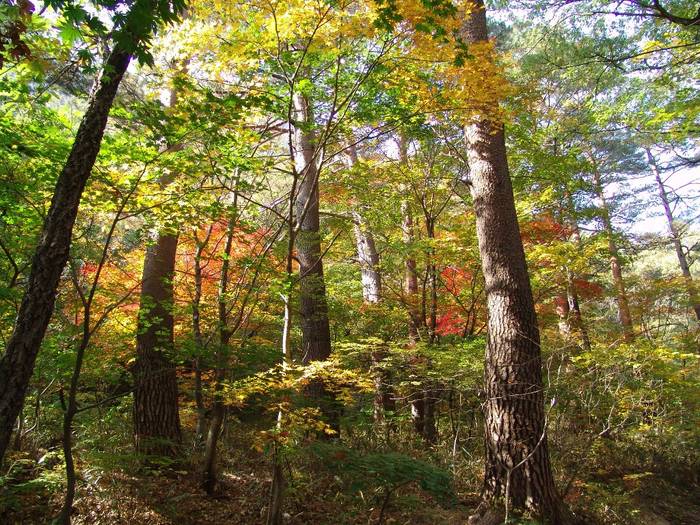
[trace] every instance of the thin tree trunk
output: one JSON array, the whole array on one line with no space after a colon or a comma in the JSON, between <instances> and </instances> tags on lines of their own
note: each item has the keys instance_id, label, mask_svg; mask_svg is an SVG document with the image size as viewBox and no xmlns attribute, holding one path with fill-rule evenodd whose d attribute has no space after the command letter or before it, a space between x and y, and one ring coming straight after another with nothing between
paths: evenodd
<instances>
[{"instance_id":1,"label":"thin tree trunk","mask_svg":"<svg viewBox=\"0 0 700 525\"><path fill-rule=\"evenodd\" d=\"M581 311L578 294L575 284L575 274L570 268L566 267L566 284L567 298L571 315L571 319L574 329L580 332L582 347L585 351L591 351L591 344L588 330ZM575 216L575 207L572 195L569 191L565 192L568 209L568 220L572 233L571 239L575 244L578 251L581 252L582 246L579 226Z\"/></svg>"},{"instance_id":2,"label":"thin tree trunk","mask_svg":"<svg viewBox=\"0 0 700 525\"><path fill-rule=\"evenodd\" d=\"M502 498L508 508L529 511L554 524L562 523L560 502L556 492L549 459L543 398L539 333L523 246L520 233L507 161L503 126L481 117L473 120L465 129L468 162L470 167L470 186L476 218L478 243L486 286L489 317L485 370L484 430L485 434L485 472L482 496L485 508L494 508ZM483 42L488 40L485 9L482 1L478 0L463 27L463 35L467 43Z\"/></svg>"},{"instance_id":3,"label":"thin tree trunk","mask_svg":"<svg viewBox=\"0 0 700 525\"><path fill-rule=\"evenodd\" d=\"M78 384L85 352L88 346L90 338L90 314L86 310L83 325L83 333L79 347L76 353L76 359L69 389L68 401L64 415L62 441L66 472L66 492L62 508L57 518L58 523L62 525L70 525L72 509L76 487L76 475L72 449L72 439L73 421L77 411L77 394Z\"/></svg>"},{"instance_id":4,"label":"thin tree trunk","mask_svg":"<svg viewBox=\"0 0 700 525\"><path fill-rule=\"evenodd\" d=\"M393 413L396 408L395 396L392 388L391 377L385 366L385 361L388 353L386 346L381 346L371 352L372 368L372 375L374 379L375 388L374 405L374 417L375 423L382 424L385 420L387 413Z\"/></svg>"},{"instance_id":5,"label":"thin tree trunk","mask_svg":"<svg viewBox=\"0 0 700 525\"><path fill-rule=\"evenodd\" d=\"M570 310L568 298L567 294L560 294L555 297L554 304L555 302L555 308L558 318L558 327L561 337L567 340L571 337L572 328L570 322Z\"/></svg>"},{"instance_id":6,"label":"thin tree trunk","mask_svg":"<svg viewBox=\"0 0 700 525\"><path fill-rule=\"evenodd\" d=\"M18 416L17 421L17 427L14 438L13 449L18 452L22 450L22 442L24 426L24 420L23 407L22 407Z\"/></svg>"},{"instance_id":7,"label":"thin tree trunk","mask_svg":"<svg viewBox=\"0 0 700 525\"><path fill-rule=\"evenodd\" d=\"M580 333L583 348L586 352L591 350L591 344L587 328L583 319L580 307L578 296L576 289L573 272L569 268L565 268L567 281L567 286L566 284L568 308L570 313L570 320L574 329Z\"/></svg>"},{"instance_id":8,"label":"thin tree trunk","mask_svg":"<svg viewBox=\"0 0 700 525\"><path fill-rule=\"evenodd\" d=\"M353 228L358 259L360 266L363 298L364 302L371 304L375 304L379 303L381 296L381 275L379 269L379 257L372 232L360 211L356 209L351 212L353 219ZM353 146L349 146L347 154L347 162L348 168L352 169L358 161L357 149Z\"/></svg>"},{"instance_id":9,"label":"thin tree trunk","mask_svg":"<svg viewBox=\"0 0 700 525\"><path fill-rule=\"evenodd\" d=\"M282 505L284 500L284 493L286 486L286 481L284 477L283 466L281 459L279 449L279 445L275 444L273 454L273 472L269 498L269 505L267 514L266 525L281 525L283 521Z\"/></svg>"},{"instance_id":10,"label":"thin tree trunk","mask_svg":"<svg viewBox=\"0 0 700 525\"><path fill-rule=\"evenodd\" d=\"M58 284L69 254L72 232L81 196L98 154L109 113L119 85L130 61L129 53L116 49L107 58L98 88L82 120L66 163L57 181L51 205L45 220L42 233L34 255L25 293L19 311L15 328L0 363L0 461L9 443L13 425L20 411L33 370L38 352L53 311Z\"/></svg>"},{"instance_id":11,"label":"thin tree trunk","mask_svg":"<svg viewBox=\"0 0 700 525\"><path fill-rule=\"evenodd\" d=\"M228 318L227 301L230 260L237 217L237 192L234 192L233 211L228 222L225 246L219 284L218 305L219 345L215 356L216 362L214 397L210 427L207 438L205 450L203 482L203 487L209 496L213 494L217 482L216 467L216 459L217 447L226 410L223 400L223 385L229 353L228 348L230 339L233 334L228 325Z\"/></svg>"},{"instance_id":12,"label":"thin tree trunk","mask_svg":"<svg viewBox=\"0 0 700 525\"><path fill-rule=\"evenodd\" d=\"M430 300L428 312L428 327L429 343L434 344L437 337L436 331L437 319L437 303L438 299L437 288L437 268L435 262L435 248L431 245L428 252L428 276L430 283ZM428 239L432 242L435 238L435 217L426 217L426 231Z\"/></svg>"},{"instance_id":13,"label":"thin tree trunk","mask_svg":"<svg viewBox=\"0 0 700 525\"><path fill-rule=\"evenodd\" d=\"M663 206L669 232L676 254L682 274L685 280L686 288L690 301L690 303L695 313L697 320L700 321L700 300L690 271L690 267L685 253L683 249L682 240L679 232L674 223L674 219L665 186L662 180L660 171L657 162L649 148L645 148L649 165L654 176L657 184L658 193Z\"/></svg>"},{"instance_id":14,"label":"thin tree trunk","mask_svg":"<svg viewBox=\"0 0 700 525\"><path fill-rule=\"evenodd\" d=\"M206 420L206 411L204 403L202 388L202 360L199 354L203 351L204 347L203 339L201 329L201 320L200 311L202 291L202 272L201 261L203 252L211 236L214 227L210 226L205 237L201 242L197 239L197 245L194 260L194 284L195 288L192 303L192 317L193 335L197 354L194 358L192 363L195 375L194 396L197 415L195 434L195 443L198 448L204 444L204 431Z\"/></svg>"},{"instance_id":15,"label":"thin tree trunk","mask_svg":"<svg viewBox=\"0 0 700 525\"><path fill-rule=\"evenodd\" d=\"M616 297L618 308L618 319L622 327L625 341L630 342L634 340L634 329L625 285L623 275L622 265L619 257L619 252L615 238L614 230L611 219L609 207L604 194L601 178L594 158L592 159L594 166L594 182L597 195L601 202L601 216L608 241L608 248L610 256L610 263L611 271L616 290Z\"/></svg>"},{"instance_id":16,"label":"thin tree trunk","mask_svg":"<svg viewBox=\"0 0 700 525\"><path fill-rule=\"evenodd\" d=\"M419 313L417 312L418 292L418 286L417 267L415 258L411 255L407 255L405 260L404 281L404 286L409 317L409 324L408 328L409 342L414 343L419 340ZM410 249L414 239L414 233L413 216L411 210L410 204L406 198L401 203L402 225L402 236L404 244ZM407 141L404 135L400 135L398 141L400 161L407 170L408 167L408 146ZM408 193L408 189L402 186L402 193Z\"/></svg>"}]
</instances>

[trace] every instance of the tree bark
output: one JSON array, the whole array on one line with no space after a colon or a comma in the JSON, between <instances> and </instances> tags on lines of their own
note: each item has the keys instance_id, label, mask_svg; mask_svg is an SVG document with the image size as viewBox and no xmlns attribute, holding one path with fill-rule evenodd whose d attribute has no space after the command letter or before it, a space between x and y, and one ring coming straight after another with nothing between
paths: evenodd
<instances>
[{"instance_id":1,"label":"tree bark","mask_svg":"<svg viewBox=\"0 0 700 525\"><path fill-rule=\"evenodd\" d=\"M172 457L177 455L181 441L176 370L170 355L174 351L173 328L174 322L172 310L174 297L173 283L178 235L167 232L159 232L155 243L147 248L143 271L136 351L137 357L133 372L135 384L134 397L134 434L136 449L142 454Z\"/></svg>"},{"instance_id":2,"label":"tree bark","mask_svg":"<svg viewBox=\"0 0 700 525\"><path fill-rule=\"evenodd\" d=\"M174 321L173 317L174 297L174 279L178 238L178 233L164 230L158 232L154 243L147 248L144 263L137 333L136 362L133 370L135 383L134 396L134 434L136 449L142 454L170 457L176 457L180 451L181 439L176 368L171 355L174 350ZM161 188L167 187L175 177L175 173L167 172L160 179ZM177 106L179 92L174 87L169 94L169 108ZM167 146L166 152L175 152L183 149L183 142ZM186 64L180 71L186 71Z\"/></svg>"},{"instance_id":3,"label":"tree bark","mask_svg":"<svg viewBox=\"0 0 700 525\"><path fill-rule=\"evenodd\" d=\"M659 195L664 211L671 240L678 260L682 275L684 277L687 291L691 305L698 321L700 321L700 300L692 276L687 258L683 248L681 236L674 223L673 215L666 190L657 162L649 148L645 148L649 165L655 178Z\"/></svg>"},{"instance_id":4,"label":"tree bark","mask_svg":"<svg viewBox=\"0 0 700 525\"><path fill-rule=\"evenodd\" d=\"M108 57L97 89L82 120L66 163L57 181L52 201L34 257L26 289L19 311L15 328L0 363L0 461L9 443L13 424L19 414L34 367L38 352L53 311L58 284L69 254L72 232L82 193L98 155L108 116L120 82L129 64L130 55L116 48Z\"/></svg>"},{"instance_id":5,"label":"tree bark","mask_svg":"<svg viewBox=\"0 0 700 525\"><path fill-rule=\"evenodd\" d=\"M371 304L378 304L381 298L381 275L379 269L379 257L372 232L364 218L361 212L356 209L351 212L353 219L353 229L355 240L358 259L360 266L363 298L364 302ZM349 146L347 156L347 162L348 168L352 169L358 161L357 149L353 146Z\"/></svg>"},{"instance_id":6,"label":"tree bark","mask_svg":"<svg viewBox=\"0 0 700 525\"><path fill-rule=\"evenodd\" d=\"M569 267L565 267L566 277L566 288L568 305L571 316L571 323L574 329L580 333L582 346L585 351L591 351L591 344L588 330L581 311L578 294L575 284L575 274ZM568 224L572 232L571 239L575 244L579 253L582 249L580 231L575 215L575 207L572 195L567 190L566 194L566 202L568 209Z\"/></svg>"},{"instance_id":7,"label":"tree bark","mask_svg":"<svg viewBox=\"0 0 700 525\"><path fill-rule=\"evenodd\" d=\"M330 335L321 252L319 205L319 154L316 150L314 133L308 128L314 124L308 99L302 94L295 93L293 98L295 126L294 137L294 158L295 168L299 175L299 183L295 206L298 229L296 240L297 257L299 261L300 297L300 317L303 339L303 362L328 359L331 351Z\"/></svg>"},{"instance_id":8,"label":"tree bark","mask_svg":"<svg viewBox=\"0 0 700 525\"><path fill-rule=\"evenodd\" d=\"M223 383L226 373L226 368L229 354L228 349L230 339L233 334L228 325L228 317L227 301L230 260L237 217L237 193L234 193L233 212L230 217L228 223L224 255L219 282L218 303L218 317L219 345L215 355L216 363L214 394L211 423L207 437L205 451L203 481L203 487L209 496L213 494L217 482L216 467L216 457L218 442L226 410L223 399Z\"/></svg>"},{"instance_id":9,"label":"tree bark","mask_svg":"<svg viewBox=\"0 0 700 525\"><path fill-rule=\"evenodd\" d=\"M558 326L559 332L563 339L568 340L571 336L572 329L570 321L570 310L568 298L567 294L558 294L555 298L554 302L555 304L555 308L558 318Z\"/></svg>"},{"instance_id":10,"label":"tree bark","mask_svg":"<svg viewBox=\"0 0 700 525\"><path fill-rule=\"evenodd\" d=\"M195 434L195 444L199 449L204 443L204 432L206 420L206 411L202 388L202 360L200 354L204 348L204 343L201 328L201 319L200 312L203 282L201 261L203 252L210 239L213 228L213 226L209 226L204 240L200 242L195 235L195 239L197 244L194 260L194 294L192 302L192 318L193 336L196 348L196 354L192 362L195 375L194 396L197 415Z\"/></svg>"},{"instance_id":11,"label":"tree bark","mask_svg":"<svg viewBox=\"0 0 700 525\"><path fill-rule=\"evenodd\" d=\"M420 327L419 314L416 309L418 298L418 287L417 266L415 258L411 255L407 255L405 260L404 281L404 286L409 317L409 324L408 328L409 342L414 343L419 340L419 325ZM406 198L401 203L402 227L402 239L407 248L410 248L414 240L414 231L413 216L411 210L410 204ZM403 134L398 137L399 152L401 164L408 169L408 146L406 138ZM407 189L402 187L402 193L407 193Z\"/></svg>"},{"instance_id":12,"label":"tree bark","mask_svg":"<svg viewBox=\"0 0 700 525\"><path fill-rule=\"evenodd\" d=\"M601 217L608 240L608 248L610 256L610 264L613 280L616 290L616 297L618 308L618 319L622 327L624 340L630 342L634 340L634 328L624 281L622 266L619 256L619 252L610 215L610 209L604 194L600 173L598 169L594 158L590 157L593 163L594 184L597 195L601 202Z\"/></svg>"},{"instance_id":13,"label":"tree bark","mask_svg":"<svg viewBox=\"0 0 700 525\"><path fill-rule=\"evenodd\" d=\"M303 94L294 93L293 98L294 127L293 146L294 166L298 176L298 190L295 203L297 227L298 231L295 242L299 264L299 283L300 321L302 333L302 363L306 365L313 361L328 359L331 353L331 342L321 248L319 207L319 181L321 158L322 153L317 148L315 134L313 130L314 120L309 101ZM321 404L320 408L330 426L337 432L339 431L339 412L335 401L326 391L321 381L312 381L307 388L307 394Z\"/></svg>"},{"instance_id":14,"label":"tree bark","mask_svg":"<svg viewBox=\"0 0 700 525\"><path fill-rule=\"evenodd\" d=\"M484 424L485 428L485 472L482 496L485 508L494 507L502 497L507 508L529 511L551 523L562 523L560 502L555 489L548 453L544 407L539 333L523 246L520 234L506 154L504 131L502 126L483 117L474 119L465 128L467 155L470 168L470 186L476 218L478 242L486 285L489 318L485 370ZM467 43L483 42L488 39L485 10L482 0L478 0L463 27L463 35Z\"/></svg>"},{"instance_id":15,"label":"tree bark","mask_svg":"<svg viewBox=\"0 0 700 525\"><path fill-rule=\"evenodd\" d=\"M360 264L363 299L365 303L376 304L380 302L381 296L381 275L379 271L379 257L376 247L373 235L362 215L356 211L352 211L353 226L359 263Z\"/></svg>"},{"instance_id":16,"label":"tree bark","mask_svg":"<svg viewBox=\"0 0 700 525\"><path fill-rule=\"evenodd\" d=\"M577 292L574 280L574 274L569 268L565 268L567 283L566 287L567 295L568 309L570 313L570 323L576 331L580 332L581 338L582 346L585 351L591 351L591 344L587 328L582 315Z\"/></svg>"}]
</instances>

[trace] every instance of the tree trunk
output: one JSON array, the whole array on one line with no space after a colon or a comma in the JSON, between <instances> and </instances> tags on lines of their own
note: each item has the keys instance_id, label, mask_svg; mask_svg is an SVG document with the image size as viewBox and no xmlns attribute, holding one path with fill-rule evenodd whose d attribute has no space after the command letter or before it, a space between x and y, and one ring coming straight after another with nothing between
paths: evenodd
<instances>
[{"instance_id":1,"label":"tree trunk","mask_svg":"<svg viewBox=\"0 0 700 525\"><path fill-rule=\"evenodd\" d=\"M417 311L418 291L418 286L417 267L415 258L409 254L405 260L404 285L409 316L409 341L414 344L419 338L419 325L420 327L419 314ZM414 240L414 233L413 216L411 210L410 204L406 198L401 203L402 225L402 234L403 242L409 250ZM398 141L400 160L404 167L408 169L408 146L407 141L404 135L400 135ZM401 187L402 193L407 193L407 188Z\"/></svg>"},{"instance_id":2,"label":"tree trunk","mask_svg":"<svg viewBox=\"0 0 700 525\"><path fill-rule=\"evenodd\" d=\"M435 344L437 337L436 329L437 321L438 294L437 291L437 268L435 262L435 249L432 243L427 254L428 258L427 271L428 269L428 278L430 282L430 300L428 312L428 326L429 344ZM427 238L432 242L435 238L435 217L425 216Z\"/></svg>"},{"instance_id":3,"label":"tree trunk","mask_svg":"<svg viewBox=\"0 0 700 525\"><path fill-rule=\"evenodd\" d=\"M385 365L385 360L387 356L388 350L386 346L381 346L372 351L371 356L372 365L371 369L375 387L374 404L374 422L380 424L384 423L387 413L394 413L396 409L396 402L391 380L391 375Z\"/></svg>"},{"instance_id":4,"label":"tree trunk","mask_svg":"<svg viewBox=\"0 0 700 525\"><path fill-rule=\"evenodd\" d=\"M594 158L592 158L594 169L594 182L597 195L601 202L601 216L608 241L608 248L610 256L610 264L613 280L616 290L616 297L618 308L618 319L622 327L624 340L630 342L634 340L634 331L632 319L623 276L622 265L620 261L618 248L615 239L614 229L611 220L609 207L604 194L601 178Z\"/></svg>"},{"instance_id":5,"label":"tree trunk","mask_svg":"<svg viewBox=\"0 0 700 525\"><path fill-rule=\"evenodd\" d=\"M582 346L585 351L591 351L591 343L587 328L580 307L578 295L575 284L575 273L569 268L565 266L566 278L566 286L567 298L571 315L571 323L574 329L580 333ZM573 198L570 192L566 191L566 202L568 209L568 223L572 231L571 239L576 245L578 252L582 249L580 231L575 215L575 207Z\"/></svg>"},{"instance_id":6,"label":"tree trunk","mask_svg":"<svg viewBox=\"0 0 700 525\"><path fill-rule=\"evenodd\" d=\"M486 508L494 507L502 497L508 509L526 510L555 524L562 522L560 502L555 489L548 453L544 407L539 333L525 257L514 202L513 192L507 162L503 127L482 117L474 119L465 129L468 162L470 167L470 186L476 218L478 243L486 286L489 317L485 370L484 426L485 430L485 474L482 495ZM463 34L467 43L487 41L486 17L483 2L478 0L476 10L470 14L463 27Z\"/></svg>"},{"instance_id":7,"label":"tree trunk","mask_svg":"<svg viewBox=\"0 0 700 525\"><path fill-rule=\"evenodd\" d=\"M379 302L381 297L381 275L379 271L379 257L376 247L373 234L361 213L357 209L351 212L353 219L353 228L358 259L360 265L363 299L365 303L375 304ZM349 146L347 153L347 162L348 168L352 169L358 161L357 149L353 146Z\"/></svg>"},{"instance_id":8,"label":"tree trunk","mask_svg":"<svg viewBox=\"0 0 700 525\"><path fill-rule=\"evenodd\" d=\"M361 270L361 277L363 298L364 302L371 304L376 304L380 302L381 294L381 275L379 271L379 257L376 247L373 235L367 224L362 216L358 211L352 212L353 219L353 228L355 236L357 252Z\"/></svg>"},{"instance_id":9,"label":"tree trunk","mask_svg":"<svg viewBox=\"0 0 700 525\"><path fill-rule=\"evenodd\" d=\"M34 255L25 293L20 307L15 328L0 363L0 461L9 443L12 428L21 408L41 343L52 314L59 281L68 257L73 227L82 193L98 155L109 112L121 80L131 59L127 53L117 49L110 54L105 64L98 88L82 120L66 163L57 181L51 205L45 220L42 233Z\"/></svg>"},{"instance_id":10,"label":"tree trunk","mask_svg":"<svg viewBox=\"0 0 700 525\"><path fill-rule=\"evenodd\" d=\"M67 405L65 408L63 425L62 442L66 471L66 492L63 505L56 521L62 525L70 525L77 480L76 476L74 460L72 452L72 441L73 421L78 411L77 400L78 383L84 358L90 339L90 312L86 310L83 325L83 335L76 353L76 359L70 385Z\"/></svg>"},{"instance_id":11,"label":"tree trunk","mask_svg":"<svg viewBox=\"0 0 700 525\"><path fill-rule=\"evenodd\" d=\"M677 257L682 274L685 280L686 288L691 305L698 321L700 321L700 299L693 281L686 255L683 249L682 240L679 231L675 226L672 211L658 165L654 157L649 148L645 148L649 165L656 180L659 196L663 206L669 232Z\"/></svg>"},{"instance_id":12,"label":"tree trunk","mask_svg":"<svg viewBox=\"0 0 700 525\"><path fill-rule=\"evenodd\" d=\"M580 333L582 342L582 346L585 351L591 351L591 345L588 333L587 328L584 322L580 307L578 296L575 285L573 272L569 268L565 268L567 281L567 287L566 285L568 307L570 314L570 323L576 331Z\"/></svg>"},{"instance_id":13,"label":"tree trunk","mask_svg":"<svg viewBox=\"0 0 700 525\"><path fill-rule=\"evenodd\" d=\"M313 361L327 359L331 352L331 342L321 250L319 206L319 177L320 153L316 149L314 133L309 128L314 123L309 102L303 94L295 93L293 97L295 127L294 134L294 165L299 177L298 193L296 199L296 216L298 231L295 241L299 263L300 299L300 321L302 333L302 363L307 364ZM311 397L321 402L321 409L331 426L338 431L338 412L334 402L327 394L321 381L313 381L306 390Z\"/></svg>"},{"instance_id":14,"label":"tree trunk","mask_svg":"<svg viewBox=\"0 0 700 525\"><path fill-rule=\"evenodd\" d=\"M330 335L321 252L319 207L319 154L316 150L315 137L308 127L313 125L313 118L308 101L305 96L295 92L293 101L295 122L294 141L294 157L295 167L300 176L296 205L296 216L298 227L296 242L297 255L299 260L300 288L300 317L303 340L303 362L328 359L331 351Z\"/></svg>"},{"instance_id":15,"label":"tree trunk","mask_svg":"<svg viewBox=\"0 0 700 525\"><path fill-rule=\"evenodd\" d=\"M210 427L206 441L203 480L203 487L209 496L213 494L217 482L216 467L216 459L217 447L226 410L223 399L223 382L225 378L228 358L228 346L232 333L228 325L228 319L227 300L230 260L237 217L237 193L234 193L233 212L229 219L227 230L225 248L219 283L218 302L219 345L215 355L216 365L213 406Z\"/></svg>"},{"instance_id":16,"label":"tree trunk","mask_svg":"<svg viewBox=\"0 0 700 525\"><path fill-rule=\"evenodd\" d=\"M561 337L566 340L570 339L572 330L570 322L570 312L568 296L564 294L560 294L555 297L554 304L555 302L555 308L558 318L558 327Z\"/></svg>"},{"instance_id":17,"label":"tree trunk","mask_svg":"<svg viewBox=\"0 0 700 525\"><path fill-rule=\"evenodd\" d=\"M134 397L134 437L137 451L144 454L172 457L177 455L181 440L176 369L170 354L174 351L173 328L173 283L178 235L161 231L157 236L156 242L147 248L143 271L136 351L137 357L133 372L135 384Z\"/></svg>"},{"instance_id":18,"label":"tree trunk","mask_svg":"<svg viewBox=\"0 0 700 525\"><path fill-rule=\"evenodd\" d=\"M135 381L134 398L134 431L136 450L144 454L171 457L177 456L181 443L176 367L171 358L174 347L174 321L173 317L174 297L173 281L175 272L178 232L158 231L155 243L148 247L145 256L143 272L137 336L136 361L133 372ZM175 177L175 173L169 172L160 177L160 188L166 188ZM179 95L178 90L174 88L169 91L169 107L176 107ZM165 151L175 152L184 149L183 143L168 145ZM187 71L185 63L180 72Z\"/></svg>"},{"instance_id":19,"label":"tree trunk","mask_svg":"<svg viewBox=\"0 0 700 525\"><path fill-rule=\"evenodd\" d=\"M195 434L195 444L199 449L204 443L204 431L206 420L206 412L202 389L202 360L200 354L204 348L204 344L201 329L201 318L200 313L203 279L201 261L203 252L211 236L213 226L210 226L203 242L196 239L197 245L194 260L194 294L192 302L192 318L193 336L196 348L196 355L192 362L195 375L194 396L197 415Z\"/></svg>"}]
</instances>

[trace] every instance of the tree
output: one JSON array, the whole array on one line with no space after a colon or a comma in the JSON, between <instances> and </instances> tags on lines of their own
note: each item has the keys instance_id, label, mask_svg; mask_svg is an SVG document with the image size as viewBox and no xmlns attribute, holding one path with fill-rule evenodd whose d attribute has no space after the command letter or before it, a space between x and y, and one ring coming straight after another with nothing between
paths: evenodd
<instances>
[{"instance_id":1,"label":"tree","mask_svg":"<svg viewBox=\"0 0 700 525\"><path fill-rule=\"evenodd\" d=\"M127 14L115 17L113 48L105 62L98 86L83 117L67 161L57 181L51 206L44 222L43 230L35 252L28 282L17 319L15 329L0 363L0 458L4 456L10 437L12 426L20 410L46 328L52 315L59 280L68 258L72 231L82 193L98 154L110 110L120 83L133 54L147 60L147 46L150 36L160 23L174 21L183 7L182 0L142 0L134 3Z\"/></svg>"},{"instance_id":2,"label":"tree","mask_svg":"<svg viewBox=\"0 0 700 525\"><path fill-rule=\"evenodd\" d=\"M174 343L174 320L173 316L174 298L174 279L179 232L168 227L157 231L147 247L144 260L136 340L136 360L132 371L134 378L134 440L137 451L143 454L173 457L178 454L181 438L176 367L173 361ZM166 189L173 181L175 174L167 171L160 177L159 186ZM179 143L166 146L164 153L172 153L183 149L184 145ZM170 107L177 105L178 91L173 87L170 92Z\"/></svg>"},{"instance_id":3,"label":"tree","mask_svg":"<svg viewBox=\"0 0 700 525\"><path fill-rule=\"evenodd\" d=\"M646 147L645 150L650 168L653 174L657 187L659 198L662 204L667 224L669 234L678 260L682 275L685 281L687 291L691 306L699 323L700 321L700 302L690 270L690 266L682 242L681 236L675 223L665 184L661 176L661 172L658 164L650 148Z\"/></svg>"},{"instance_id":4,"label":"tree","mask_svg":"<svg viewBox=\"0 0 700 525\"><path fill-rule=\"evenodd\" d=\"M486 508L494 506L501 499L505 500L506 512L511 508L531 512L553 523L563 523L561 506L555 487L549 459L543 398L539 333L523 247L521 241L507 161L503 125L483 114L465 127L467 155L470 168L469 185L476 217L478 241L486 287L489 318L485 370L484 430L486 443L485 472L482 496ZM462 28L463 37L468 44L485 43L488 38L484 3L479 1L471 6L471 11Z\"/></svg>"}]
</instances>

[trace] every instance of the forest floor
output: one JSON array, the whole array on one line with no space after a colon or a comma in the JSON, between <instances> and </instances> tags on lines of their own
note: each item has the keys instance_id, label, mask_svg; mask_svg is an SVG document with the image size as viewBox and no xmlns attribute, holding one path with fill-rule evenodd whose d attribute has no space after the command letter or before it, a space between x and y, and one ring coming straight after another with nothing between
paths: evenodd
<instances>
[{"instance_id":1,"label":"forest floor","mask_svg":"<svg viewBox=\"0 0 700 525\"><path fill-rule=\"evenodd\" d=\"M223 472L214 496L207 496L200 486L198 471L165 469L161 471L137 474L120 471L97 472L90 469L83 472L74 506L73 523L80 525L187 525L203 524L251 525L265 522L271 476L269 458L261 454L258 458L248 458L246 464L239 464L236 474L229 471ZM284 520L286 524L357 525L377 522L381 506L380 499L369 494L349 496L335 480L324 473L297 473L289 480L286 492ZM450 508L443 508L416 490L407 489L395 497L386 510L385 523L413 525L464 523L476 499L474 494L471 502L464 501ZM4 514L0 506L0 524L22 525L50 523L50 518L58 513L62 500L62 491L34 483L33 490L19 494L11 509ZM318 478L310 484L305 474L314 474Z\"/></svg>"},{"instance_id":2,"label":"forest floor","mask_svg":"<svg viewBox=\"0 0 700 525\"><path fill-rule=\"evenodd\" d=\"M200 476L194 456L187 464L151 471L135 468L135 463L117 465L114 457L101 461L77 454L80 477L74 508L73 524L84 525L203 525L209 524L250 525L265 523L271 475L270 456L253 448L251 439L237 440L223 449L220 482L213 496L207 496L199 485ZM625 474L601 472L593 478L574 482L566 500L585 524L696 525L700 514L700 488L674 485L650 473ZM349 490L341 480L316 466L291 458L294 468L286 469L288 481L284 503L285 525L376 525L379 520L383 492ZM0 523L10 525L49 524L60 508L63 492L60 454L43 452L45 460L39 461L27 453L11 453L0 477ZM397 490L386 509L383 523L397 525L463 525L478 502L478 494L472 490L479 474L474 471L472 485L457 486L458 498L451 506L443 507L413 484ZM11 484L5 472L13 471Z\"/></svg>"}]
</instances>

